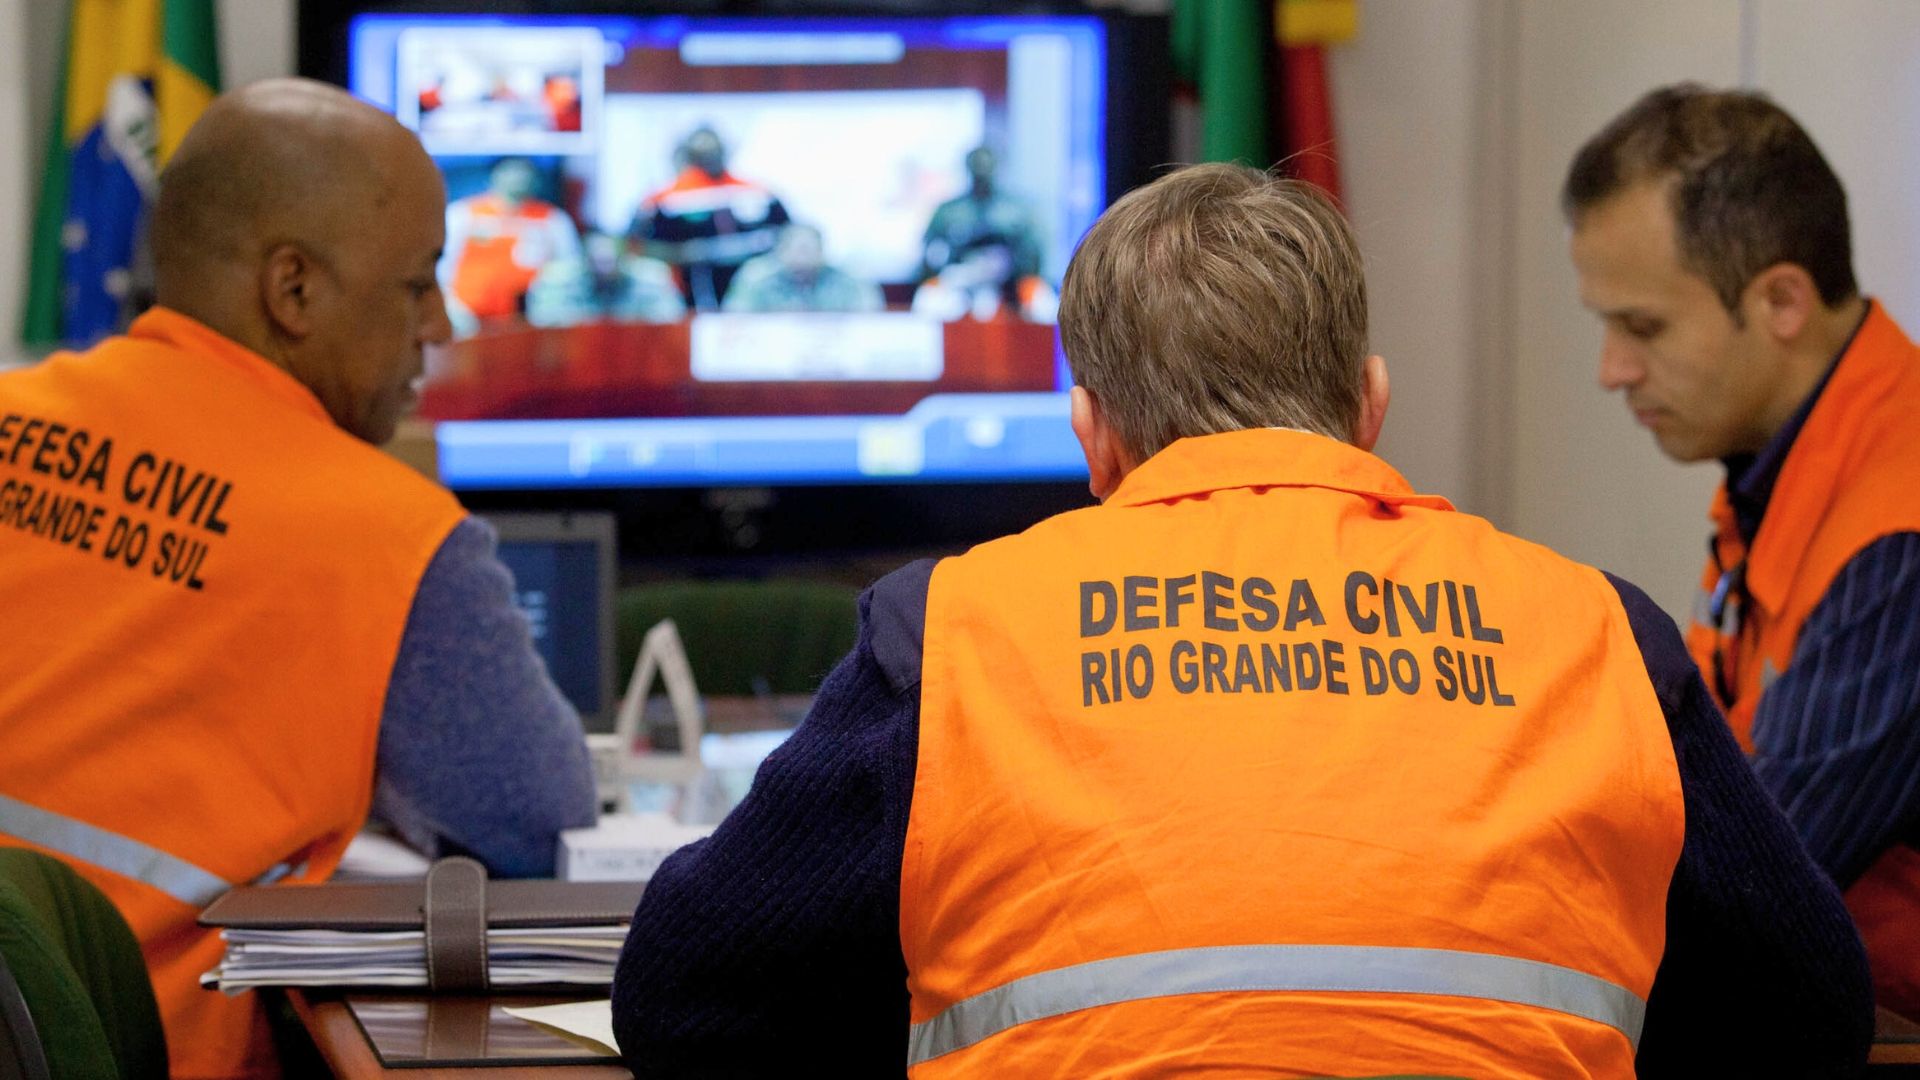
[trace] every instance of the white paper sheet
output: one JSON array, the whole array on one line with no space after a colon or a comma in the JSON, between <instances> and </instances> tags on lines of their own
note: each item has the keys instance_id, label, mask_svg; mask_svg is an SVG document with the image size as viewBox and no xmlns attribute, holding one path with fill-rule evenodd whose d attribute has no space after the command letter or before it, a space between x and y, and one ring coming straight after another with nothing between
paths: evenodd
<instances>
[{"instance_id":1,"label":"white paper sheet","mask_svg":"<svg viewBox=\"0 0 1920 1080\"><path fill-rule=\"evenodd\" d=\"M545 1006L506 1008L508 1014L559 1033L581 1044L610 1056L618 1056L613 1032L610 999Z\"/></svg>"}]
</instances>

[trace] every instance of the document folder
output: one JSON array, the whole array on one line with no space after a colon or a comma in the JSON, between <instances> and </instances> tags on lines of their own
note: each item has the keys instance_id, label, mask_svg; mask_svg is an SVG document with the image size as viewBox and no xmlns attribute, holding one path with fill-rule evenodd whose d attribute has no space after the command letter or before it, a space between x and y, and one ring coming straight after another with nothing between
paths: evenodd
<instances>
[{"instance_id":1,"label":"document folder","mask_svg":"<svg viewBox=\"0 0 1920 1080\"><path fill-rule=\"evenodd\" d=\"M549 985L604 986L610 983L613 963L644 884L635 882L487 881L482 867L470 858L448 858L436 862L424 881L239 887L228 892L200 914L200 924L222 928L229 950L221 967L203 977L203 984L234 990L264 985L426 987L435 991L469 991Z\"/></svg>"}]
</instances>

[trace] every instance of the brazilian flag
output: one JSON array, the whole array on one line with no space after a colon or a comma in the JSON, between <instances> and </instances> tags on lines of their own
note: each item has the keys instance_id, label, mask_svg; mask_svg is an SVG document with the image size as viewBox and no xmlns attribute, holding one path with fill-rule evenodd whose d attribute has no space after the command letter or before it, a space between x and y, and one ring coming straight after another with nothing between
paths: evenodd
<instances>
[{"instance_id":1,"label":"brazilian flag","mask_svg":"<svg viewBox=\"0 0 1920 1080\"><path fill-rule=\"evenodd\" d=\"M143 232L160 168L219 88L214 0L72 0L64 63L41 186L22 337L28 343L85 345L122 328L141 302L146 273Z\"/></svg>"}]
</instances>

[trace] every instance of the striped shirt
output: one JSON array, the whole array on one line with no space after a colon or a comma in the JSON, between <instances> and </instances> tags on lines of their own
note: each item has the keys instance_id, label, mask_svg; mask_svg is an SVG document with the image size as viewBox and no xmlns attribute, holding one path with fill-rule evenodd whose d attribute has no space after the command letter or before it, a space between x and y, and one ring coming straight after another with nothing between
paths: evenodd
<instances>
[{"instance_id":1,"label":"striped shirt","mask_svg":"<svg viewBox=\"0 0 1920 1080\"><path fill-rule=\"evenodd\" d=\"M1812 855L1843 889L1853 884L1888 847L1913 840L1920 821L1920 665L1920 532L1891 534L1866 547L1844 567L1802 628L1791 663L1760 699L1754 724L1754 768L1795 826Z\"/></svg>"},{"instance_id":2,"label":"striped shirt","mask_svg":"<svg viewBox=\"0 0 1920 1080\"><path fill-rule=\"evenodd\" d=\"M1920 837L1920 532L1885 535L1847 562L1802 627L1790 665L1762 694L1753 724L1754 768L1796 828L1816 862L1844 889L1853 884L1888 847ZM1826 384L1825 377L1796 414L1758 454L1726 459L1729 500L1744 541L1751 547L1784 462Z\"/></svg>"}]
</instances>

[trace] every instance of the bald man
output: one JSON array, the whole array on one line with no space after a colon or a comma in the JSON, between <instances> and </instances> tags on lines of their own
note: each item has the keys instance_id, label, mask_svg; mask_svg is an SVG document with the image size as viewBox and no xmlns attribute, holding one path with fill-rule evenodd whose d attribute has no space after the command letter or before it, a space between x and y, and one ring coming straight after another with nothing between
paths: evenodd
<instances>
[{"instance_id":1,"label":"bald man","mask_svg":"<svg viewBox=\"0 0 1920 1080\"><path fill-rule=\"evenodd\" d=\"M443 181L412 135L385 115L325 85L289 79L256 84L213 103L164 171L151 229L159 304L119 338L0 377L0 591L13 610L0 624L0 837L65 858L116 901L139 937L159 998L176 1077L272 1076L278 1071L256 1002L200 990L196 979L221 959L218 938L194 926L195 913L232 884L326 879L370 811L426 850L471 852L499 875L550 874L557 831L593 821L592 783L578 719L545 675L487 527L466 515L449 493L377 451L411 403L425 348L451 333L434 269L443 241Z\"/></svg>"}]
</instances>

